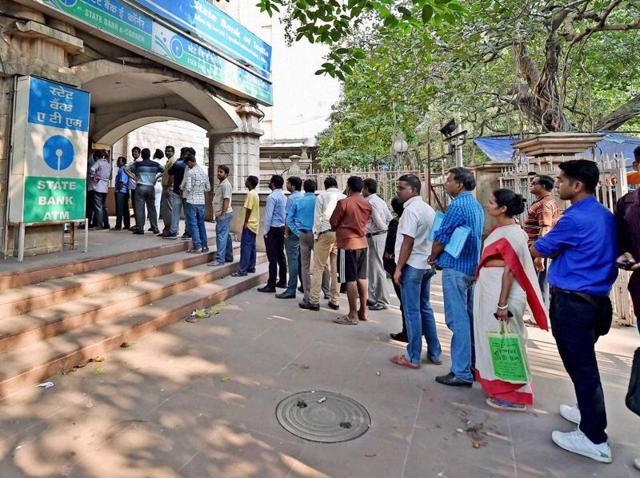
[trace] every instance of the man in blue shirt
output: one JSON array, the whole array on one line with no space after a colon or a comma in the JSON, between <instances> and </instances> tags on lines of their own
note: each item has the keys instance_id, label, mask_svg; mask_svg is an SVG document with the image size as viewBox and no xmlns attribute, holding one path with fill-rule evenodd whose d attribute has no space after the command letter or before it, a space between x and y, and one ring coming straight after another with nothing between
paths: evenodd
<instances>
[{"instance_id":1,"label":"man in blue shirt","mask_svg":"<svg viewBox=\"0 0 640 478\"><path fill-rule=\"evenodd\" d=\"M276 298L283 299L291 299L296 297L296 292L298 281L300 246L298 232L290 226L291 220L291 212L296 203L303 195L301 191L302 187L302 181L300 177L292 176L287 179L287 188L290 194L286 204L285 244L285 249L289 274L287 289L282 293L276 294Z\"/></svg>"},{"instance_id":2,"label":"man in blue shirt","mask_svg":"<svg viewBox=\"0 0 640 478\"><path fill-rule=\"evenodd\" d=\"M441 224L435 236L429 263L438 265L444 269L442 279L446 326L454 333L451 342L451 370L449 374L436 377L437 382L445 385L471 387L473 382L472 368L473 360L472 324L473 320L473 282L480 255L484 216L483 208L470 192L475 189L476 181L470 170L462 167L457 167L450 170L444 186L446 191L453 199L446 211ZM444 251L454 232L459 226L468 228L469 234L461 251L457 258Z\"/></svg>"},{"instance_id":3,"label":"man in blue shirt","mask_svg":"<svg viewBox=\"0 0 640 478\"><path fill-rule=\"evenodd\" d=\"M117 160L118 172L116 176L115 198L116 206L116 224L114 230L121 230L124 223L125 230L128 230L130 226L129 201L129 189L128 185L129 179L125 171L127 159L121 155Z\"/></svg>"},{"instance_id":4,"label":"man in blue shirt","mask_svg":"<svg viewBox=\"0 0 640 478\"><path fill-rule=\"evenodd\" d=\"M266 251L269 264L269 274L267 284L263 287L256 289L260 292L273 293L276 291L276 287L281 288L287 288L287 272L286 261L284 251L284 234L286 214L286 197L282 189L284 182L283 176L278 175L273 175L270 180L269 187L273 192L267 197L264 231L263 230Z\"/></svg>"},{"instance_id":5,"label":"man in blue shirt","mask_svg":"<svg viewBox=\"0 0 640 478\"><path fill-rule=\"evenodd\" d=\"M551 289L550 316L553 334L564 365L574 385L577 399L577 407L560 405L560 415L571 422L580 425L576 431L565 433L558 431L552 432L552 440L559 446L569 451L606 463L611 463L612 457L605 430L607 425L604 397L597 364L594 346L599 337L608 333L612 320L612 307L609 294L618 274L615 264L618 249L615 216L595 199L594 195L599 179L599 171L595 162L586 160L574 160L561 163L557 186L560 199L570 201L571 205L548 234L536 241L530 248L533 257L553 257L548 279Z\"/></svg>"},{"instance_id":6,"label":"man in blue shirt","mask_svg":"<svg viewBox=\"0 0 640 478\"><path fill-rule=\"evenodd\" d=\"M314 180L308 179L303 183L304 195L298 199L292 207L288 217L288 226L290 230L298 235L300 244L300 266L304 297L303 302L308 305L311 286L311 254L313 250L314 242L313 230L316 195L317 184Z\"/></svg>"}]
</instances>

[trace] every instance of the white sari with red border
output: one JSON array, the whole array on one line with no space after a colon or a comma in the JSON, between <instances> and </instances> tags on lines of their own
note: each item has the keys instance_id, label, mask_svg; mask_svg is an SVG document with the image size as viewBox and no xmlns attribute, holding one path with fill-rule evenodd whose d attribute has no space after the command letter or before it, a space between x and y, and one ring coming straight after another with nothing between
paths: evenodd
<instances>
[{"instance_id":1,"label":"white sari with red border","mask_svg":"<svg viewBox=\"0 0 640 478\"><path fill-rule=\"evenodd\" d=\"M487 336L487 332L498 332L500 322L494 317L499 299L504 267L486 267L488 259L502 259L515 276L508 299L509 311L514 315L509 320L509 332L518 333L522 339L526 359L527 332L523 319L527 303L537 324L544 330L548 330L548 312L543 301L534 266L528 247L526 234L518 224L495 227L485 241L478 268L476 284L474 288L474 332L476 357L475 368L476 379L481 385L487 395L514 403L532 405L533 401L533 389L531 383L516 384L497 379L493 373Z\"/></svg>"}]
</instances>

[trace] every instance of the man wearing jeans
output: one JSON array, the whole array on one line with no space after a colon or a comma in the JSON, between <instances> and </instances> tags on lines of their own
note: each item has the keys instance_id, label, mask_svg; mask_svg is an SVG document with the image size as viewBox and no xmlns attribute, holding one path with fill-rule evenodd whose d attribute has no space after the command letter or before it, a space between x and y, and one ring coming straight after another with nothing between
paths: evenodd
<instances>
[{"instance_id":1,"label":"man wearing jeans","mask_svg":"<svg viewBox=\"0 0 640 478\"><path fill-rule=\"evenodd\" d=\"M447 209L439 229L436 233L429 262L432 266L435 263L444 269L442 278L446 326L454 333L451 342L451 370L449 374L436 377L436 381L444 385L471 387L473 382L472 368L473 364L472 322L473 318L473 282L480 255L484 216L483 208L473 196L471 191L475 190L476 182L472 172L462 167L457 167L450 170L444 185L446 191L453 199ZM444 250L458 227L465 227L470 231L458 257L454 257Z\"/></svg>"},{"instance_id":2,"label":"man wearing jeans","mask_svg":"<svg viewBox=\"0 0 640 478\"><path fill-rule=\"evenodd\" d=\"M186 252L193 253L208 252L209 248L204 216L205 210L205 193L210 190L210 184L207 174L196 162L195 154L187 153L184 159L187 169L185 173L183 184L183 193L186 203L186 219L190 226L192 233L192 248Z\"/></svg>"},{"instance_id":3,"label":"man wearing jeans","mask_svg":"<svg viewBox=\"0 0 640 478\"><path fill-rule=\"evenodd\" d=\"M152 232L158 235L157 213L155 205L155 191L154 186L164 169L162 165L157 162L150 159L151 155L149 148L144 148L141 152L142 161L131 163L127 169L129 175L134 177L137 183L135 193L136 197L135 206L136 228L134 234L144 234L145 216L145 205L148 214Z\"/></svg>"},{"instance_id":4,"label":"man wearing jeans","mask_svg":"<svg viewBox=\"0 0 640 478\"><path fill-rule=\"evenodd\" d=\"M220 165L217 170L217 176L219 183L214 196L214 211L216 219L216 236L217 256L215 260L208 264L210 266L219 266L233 262L233 246L230 234L230 228L233 210L231 205L232 193L232 186L228 179L229 169L226 165Z\"/></svg>"},{"instance_id":5,"label":"man wearing jeans","mask_svg":"<svg viewBox=\"0 0 640 478\"><path fill-rule=\"evenodd\" d=\"M612 457L606 434L607 421L604 398L595 351L595 342L609 331L612 320L612 307L609 294L618 274L615 264L618 252L615 216L593 196L599 180L599 171L595 162L586 160L571 160L559 164L560 172L556 183L560 199L570 201L571 205L548 234L536 241L530 249L533 257L555 257L548 272L551 295L550 316L553 334L563 363L574 385L578 407L560 405L560 416L579 426L575 431L564 433L556 430L552 434L552 441L565 450L591 458L599 462L611 463Z\"/></svg>"},{"instance_id":6,"label":"man wearing jeans","mask_svg":"<svg viewBox=\"0 0 640 478\"><path fill-rule=\"evenodd\" d=\"M301 191L302 185L302 179L296 176L292 176L287 179L287 188L290 194L286 204L285 243L285 249L289 274L287 289L280 294L276 294L276 298L283 299L292 299L296 297L296 290L298 285L298 281L300 258L300 242L299 233L292 220L292 211L296 203L303 195Z\"/></svg>"},{"instance_id":7,"label":"man wearing jeans","mask_svg":"<svg viewBox=\"0 0 640 478\"><path fill-rule=\"evenodd\" d=\"M393 280L401 289L402 305L407 332L407 349L405 354L392 357L391 361L398 365L412 369L419 369L421 363L422 335L427 341L427 362L441 365L441 348L438 338L433 310L430 305L430 280L436 272L426 263L433 244L428 240L435 217L435 211L420 198L421 183L416 175L405 175L398 178L397 195L403 201L404 209L398 225L394 254L397 262Z\"/></svg>"},{"instance_id":8,"label":"man wearing jeans","mask_svg":"<svg viewBox=\"0 0 640 478\"><path fill-rule=\"evenodd\" d=\"M169 167L169 174L172 179L172 188L170 198L172 204L171 208L172 214L171 223L169 233L164 239L177 239L179 227L181 212L185 208L186 203L183 197L182 184L186 169L184 158L187 153L192 153L195 157L195 149L188 147L182 147L180 153L180 157ZM182 237L183 241L191 238L190 228L188 223L185 219L185 231Z\"/></svg>"},{"instance_id":9,"label":"man wearing jeans","mask_svg":"<svg viewBox=\"0 0 640 478\"><path fill-rule=\"evenodd\" d=\"M241 237L240 256L239 266L236 272L231 274L235 277L243 277L250 273L255 273L256 269L256 241L259 225L259 197L255 189L259 183L258 177L249 175L245 181L245 185L248 190L244 204L244 219Z\"/></svg>"}]
</instances>

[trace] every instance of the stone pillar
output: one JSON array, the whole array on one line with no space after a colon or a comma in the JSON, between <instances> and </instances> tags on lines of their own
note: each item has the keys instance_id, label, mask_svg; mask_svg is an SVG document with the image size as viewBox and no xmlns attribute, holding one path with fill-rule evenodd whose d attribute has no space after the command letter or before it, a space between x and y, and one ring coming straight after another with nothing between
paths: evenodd
<instances>
[{"instance_id":1,"label":"stone pillar","mask_svg":"<svg viewBox=\"0 0 640 478\"><path fill-rule=\"evenodd\" d=\"M245 179L251 174L259 177L260 171L259 155L260 137L264 132L258 127L261 116L260 110L248 104L239 106L235 109L242 122L241 126L232 131L211 130L208 134L209 140L209 177L213 189L218 183L217 176L217 168L221 165L226 165L230 171L229 181L232 185L234 193L241 193L244 189ZM213 219L212 201L208 199L205 214L207 219ZM238 234L240 231L233 230Z\"/></svg>"}]
</instances>

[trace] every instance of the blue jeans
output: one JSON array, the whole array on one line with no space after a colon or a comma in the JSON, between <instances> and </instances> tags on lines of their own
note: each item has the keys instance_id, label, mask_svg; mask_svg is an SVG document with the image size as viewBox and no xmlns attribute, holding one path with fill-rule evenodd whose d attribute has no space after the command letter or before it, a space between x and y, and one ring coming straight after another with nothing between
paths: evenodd
<instances>
[{"instance_id":1,"label":"blue jeans","mask_svg":"<svg viewBox=\"0 0 640 478\"><path fill-rule=\"evenodd\" d=\"M415 364L421 364L422 335L426 338L428 356L436 362L441 359L441 348L438 337L433 310L430 304L430 281L435 273L432 269L418 269L406 264L403 269L401 281L401 287L402 307L407 330L408 341L406 357L409 361Z\"/></svg>"},{"instance_id":2,"label":"blue jeans","mask_svg":"<svg viewBox=\"0 0 640 478\"><path fill-rule=\"evenodd\" d=\"M186 219L192 234L192 244L194 249L198 249L208 247L208 240L205 225L205 221L204 217L205 209L205 205L196 205L188 203L185 203Z\"/></svg>"},{"instance_id":3,"label":"blue jeans","mask_svg":"<svg viewBox=\"0 0 640 478\"><path fill-rule=\"evenodd\" d=\"M241 273L251 273L255 272L256 266L256 239L257 235L247 228L244 228L241 237L241 245L240 260L238 270Z\"/></svg>"},{"instance_id":4,"label":"blue jeans","mask_svg":"<svg viewBox=\"0 0 640 478\"><path fill-rule=\"evenodd\" d=\"M171 226L169 231L171 235L177 235L179 226L181 210L184 206L185 212L185 234L189 235L191 234L189 224L186 218L186 201L179 195L172 191L170 193L170 200L172 204L171 213Z\"/></svg>"},{"instance_id":5,"label":"blue jeans","mask_svg":"<svg viewBox=\"0 0 640 478\"><path fill-rule=\"evenodd\" d=\"M285 240L285 250L287 259L288 273L289 271L288 283L286 293L296 293L298 282L299 261L300 255L300 246L299 237L291 233Z\"/></svg>"},{"instance_id":6,"label":"blue jeans","mask_svg":"<svg viewBox=\"0 0 640 478\"><path fill-rule=\"evenodd\" d=\"M226 213L223 220L216 218L216 234L217 256L217 263L233 262L233 246L230 234L230 226L232 219L232 213Z\"/></svg>"},{"instance_id":7,"label":"blue jeans","mask_svg":"<svg viewBox=\"0 0 640 478\"><path fill-rule=\"evenodd\" d=\"M453 269L444 269L442 278L445 315L446 326L454 333L451 342L451 371L457 378L467 381L473 381L473 376L471 372L473 348L472 338L473 308L473 277Z\"/></svg>"}]
</instances>

